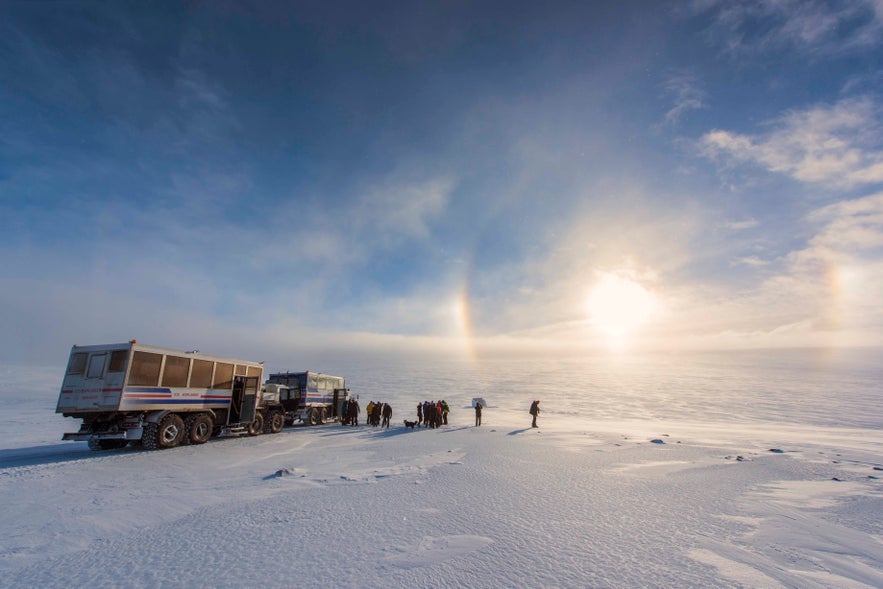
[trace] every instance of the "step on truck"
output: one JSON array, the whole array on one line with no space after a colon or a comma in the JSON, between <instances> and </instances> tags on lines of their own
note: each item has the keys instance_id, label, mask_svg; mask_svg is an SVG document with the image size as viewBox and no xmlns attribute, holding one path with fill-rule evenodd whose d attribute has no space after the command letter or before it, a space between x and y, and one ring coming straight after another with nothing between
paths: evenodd
<instances>
[{"instance_id":1,"label":"step on truck","mask_svg":"<svg viewBox=\"0 0 883 589\"><path fill-rule=\"evenodd\" d=\"M140 444L147 449L170 448L183 444L203 444L213 436L270 433L278 433L284 425L284 410L280 402L262 403L263 363L143 345L133 340L127 343L85 346L73 346L59 396L56 413L83 420L79 431L64 434L63 440L87 441L92 449L122 448L129 443Z\"/></svg>"}]
</instances>

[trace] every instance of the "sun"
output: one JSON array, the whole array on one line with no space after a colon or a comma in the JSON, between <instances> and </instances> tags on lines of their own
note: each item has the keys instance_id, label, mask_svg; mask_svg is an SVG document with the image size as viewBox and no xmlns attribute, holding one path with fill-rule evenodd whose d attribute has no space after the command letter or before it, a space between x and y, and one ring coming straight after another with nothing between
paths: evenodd
<instances>
[{"instance_id":1,"label":"sun","mask_svg":"<svg viewBox=\"0 0 883 589\"><path fill-rule=\"evenodd\" d=\"M657 310L658 304L654 295L635 281L613 274L605 274L591 290L588 297L587 306L591 324L610 338L611 343L618 346L639 327L651 319Z\"/></svg>"}]
</instances>

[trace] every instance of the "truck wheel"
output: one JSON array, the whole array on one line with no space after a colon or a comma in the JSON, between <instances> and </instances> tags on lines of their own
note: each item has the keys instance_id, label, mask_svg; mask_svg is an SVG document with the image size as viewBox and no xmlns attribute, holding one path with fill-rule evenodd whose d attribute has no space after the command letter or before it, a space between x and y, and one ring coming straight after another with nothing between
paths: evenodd
<instances>
[{"instance_id":1,"label":"truck wheel","mask_svg":"<svg viewBox=\"0 0 883 589\"><path fill-rule=\"evenodd\" d=\"M264 416L260 413L256 413L254 421L251 422L248 427L248 434L251 436L255 436L259 435L263 432L264 422Z\"/></svg>"},{"instance_id":2,"label":"truck wheel","mask_svg":"<svg viewBox=\"0 0 883 589\"><path fill-rule=\"evenodd\" d=\"M318 425L318 408L311 408L308 419L308 425L313 426Z\"/></svg>"},{"instance_id":3,"label":"truck wheel","mask_svg":"<svg viewBox=\"0 0 883 589\"><path fill-rule=\"evenodd\" d=\"M326 409L324 408L319 408L318 411L317 424L324 424L326 419Z\"/></svg>"},{"instance_id":4,"label":"truck wheel","mask_svg":"<svg viewBox=\"0 0 883 589\"><path fill-rule=\"evenodd\" d=\"M158 425L154 423L148 423L143 426L141 442L143 448L147 450L154 450L158 448Z\"/></svg>"},{"instance_id":5,"label":"truck wheel","mask_svg":"<svg viewBox=\"0 0 883 589\"><path fill-rule=\"evenodd\" d=\"M197 445L205 443L210 439L213 429L213 422L209 415L203 413L195 416L189 420L186 439L192 444Z\"/></svg>"},{"instance_id":6,"label":"truck wheel","mask_svg":"<svg viewBox=\"0 0 883 589\"><path fill-rule=\"evenodd\" d=\"M176 414L169 414L164 417L160 423L157 432L157 446L160 448L172 448L178 446L184 438L185 430L185 426L181 417Z\"/></svg>"},{"instance_id":7,"label":"truck wheel","mask_svg":"<svg viewBox=\"0 0 883 589\"><path fill-rule=\"evenodd\" d=\"M285 419L283 414L278 411L271 411L264 427L264 433L268 433L275 434L281 432L284 426Z\"/></svg>"}]
</instances>

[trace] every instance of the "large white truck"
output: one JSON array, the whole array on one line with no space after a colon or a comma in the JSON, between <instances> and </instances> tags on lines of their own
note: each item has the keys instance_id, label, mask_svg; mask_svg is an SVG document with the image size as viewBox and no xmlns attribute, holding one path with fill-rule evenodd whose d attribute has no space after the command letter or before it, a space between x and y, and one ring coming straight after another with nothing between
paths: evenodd
<instances>
[{"instance_id":1,"label":"large white truck","mask_svg":"<svg viewBox=\"0 0 883 589\"><path fill-rule=\"evenodd\" d=\"M143 345L133 340L128 343L72 347L55 413L83 420L78 432L64 434L63 440L87 441L92 449L122 448L129 442L142 444L147 449L170 448L183 444L203 444L214 435L276 433L285 425L283 407L269 395L268 403L262 403L263 363Z\"/></svg>"}]
</instances>

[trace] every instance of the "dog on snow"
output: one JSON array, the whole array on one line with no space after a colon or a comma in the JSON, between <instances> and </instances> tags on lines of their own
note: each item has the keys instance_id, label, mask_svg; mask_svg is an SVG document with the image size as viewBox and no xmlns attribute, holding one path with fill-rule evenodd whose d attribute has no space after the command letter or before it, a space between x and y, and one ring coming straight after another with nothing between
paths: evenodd
<instances>
[{"instance_id":1,"label":"dog on snow","mask_svg":"<svg viewBox=\"0 0 883 589\"><path fill-rule=\"evenodd\" d=\"M406 428L415 429L417 423L416 421L412 421L404 420L404 424Z\"/></svg>"}]
</instances>

